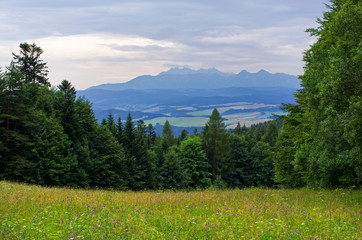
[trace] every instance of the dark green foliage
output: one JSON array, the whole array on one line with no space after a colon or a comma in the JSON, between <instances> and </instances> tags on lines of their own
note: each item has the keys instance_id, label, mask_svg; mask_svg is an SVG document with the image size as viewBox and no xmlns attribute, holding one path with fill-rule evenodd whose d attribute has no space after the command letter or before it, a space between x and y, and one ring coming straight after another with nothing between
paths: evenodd
<instances>
[{"instance_id":1,"label":"dark green foliage","mask_svg":"<svg viewBox=\"0 0 362 240\"><path fill-rule=\"evenodd\" d=\"M267 129L265 134L262 138L263 142L265 142L269 144L272 148L275 144L277 139L278 133L278 129L276 121L272 121L267 125Z\"/></svg>"},{"instance_id":2,"label":"dark green foliage","mask_svg":"<svg viewBox=\"0 0 362 240\"><path fill-rule=\"evenodd\" d=\"M101 126L96 130L96 134L92 138L90 146L92 150L91 157L92 157L91 166L89 169L90 181L90 185L99 187L120 189L123 190L128 188L128 184L127 179L129 178L127 166L126 161L126 155L121 147L112 134L106 126Z\"/></svg>"},{"instance_id":3,"label":"dark green foliage","mask_svg":"<svg viewBox=\"0 0 362 240\"><path fill-rule=\"evenodd\" d=\"M186 138L188 134L187 130L183 129L181 132L180 136L178 138L178 144L179 144Z\"/></svg>"},{"instance_id":4,"label":"dark green foliage","mask_svg":"<svg viewBox=\"0 0 362 240\"><path fill-rule=\"evenodd\" d=\"M59 91L55 93L54 100L54 107L57 118L59 118L65 133L72 143L73 154L76 155L76 162L70 170L71 181L68 183L73 186L88 186L92 183L89 175L91 171L92 155L92 148L91 146L93 137L98 134L97 131L97 124L90 103L82 98L76 99L76 91L68 81L64 80L58 87Z\"/></svg>"},{"instance_id":5,"label":"dark green foliage","mask_svg":"<svg viewBox=\"0 0 362 240\"><path fill-rule=\"evenodd\" d=\"M175 140L171 126L168 120L167 119L163 127L162 132L162 136L165 140L168 145L171 146L175 143Z\"/></svg>"},{"instance_id":6,"label":"dark green foliage","mask_svg":"<svg viewBox=\"0 0 362 240\"><path fill-rule=\"evenodd\" d=\"M116 128L117 132L116 130L116 138L119 143L122 143L123 141L123 126L122 122L121 117L118 117Z\"/></svg>"},{"instance_id":7,"label":"dark green foliage","mask_svg":"<svg viewBox=\"0 0 362 240\"><path fill-rule=\"evenodd\" d=\"M275 147L275 152L273 157L275 170L275 180L283 186L286 187L300 187L305 185L307 180L302 177L306 175L307 167L307 162L306 158L302 163L300 158L298 164L295 161L296 150L300 148L301 144L308 141L309 137L304 133L310 131L310 123L305 121L305 114L301 111L300 105L290 104L283 107L290 113L283 117L284 123L279 133Z\"/></svg>"},{"instance_id":8,"label":"dark green foliage","mask_svg":"<svg viewBox=\"0 0 362 240\"><path fill-rule=\"evenodd\" d=\"M55 107L57 117L60 119L65 132L73 143L76 142L79 136L77 136L77 132L80 128L78 118L79 118L75 108L76 95L76 91L72 86L67 80L63 80L61 84L58 87L59 91L56 94L54 104L54 109Z\"/></svg>"},{"instance_id":9,"label":"dark green foliage","mask_svg":"<svg viewBox=\"0 0 362 240\"><path fill-rule=\"evenodd\" d=\"M204 189L211 185L211 178L210 180L211 175L208 171L210 166L207 160L206 155L202 147L202 140L200 137L193 135L195 136L190 136L185 139L181 142L180 149L180 155L182 163L185 167L185 169L190 178L188 186L194 188L200 188Z\"/></svg>"},{"instance_id":10,"label":"dark green foliage","mask_svg":"<svg viewBox=\"0 0 362 240\"><path fill-rule=\"evenodd\" d=\"M251 177L252 175L252 184L255 186L266 186L271 187L274 185L273 176L274 176L273 171L274 166L273 165L272 156L272 152L268 149L269 145L266 143L259 141L252 148L250 154L251 154L252 172Z\"/></svg>"},{"instance_id":11,"label":"dark green foliage","mask_svg":"<svg viewBox=\"0 0 362 240\"><path fill-rule=\"evenodd\" d=\"M27 170L33 168L34 164L27 159L25 150L34 144L25 132L25 130L32 127L33 123L28 116L31 113L32 105L27 104L26 92L26 88L22 80L23 76L18 67L12 63L5 73L1 77L1 85L0 117L1 157L1 171L0 176L5 179L16 180L28 182L32 182L32 176L27 174Z\"/></svg>"},{"instance_id":12,"label":"dark green foliage","mask_svg":"<svg viewBox=\"0 0 362 240\"><path fill-rule=\"evenodd\" d=\"M20 46L20 55L13 54L16 66L19 66L19 69L23 74L24 79L27 84L31 82L40 84L45 85L49 85L47 77L48 72L46 64L40 58L40 56L43 52L43 50L35 44L22 43Z\"/></svg>"},{"instance_id":13,"label":"dark green foliage","mask_svg":"<svg viewBox=\"0 0 362 240\"><path fill-rule=\"evenodd\" d=\"M357 66L360 55L360 48L350 52L349 48L356 39L350 34L350 42L344 51L329 48L340 47L328 38L338 41L338 33L320 39L306 54L306 73L302 76L304 88L296 93L296 104L285 104L284 109L289 113L273 121L257 124L247 128L238 124L234 130L228 132L225 128L225 123L216 108L201 132L189 136L184 130L179 138L174 137L170 123L166 120L161 137L156 135L152 124L147 125L141 120L135 125L130 114L124 124L119 117L116 122L112 113L98 125L92 109L91 103L83 98L77 98L75 89L69 81L65 80L58 86L58 90L49 88L46 77L46 65L38 58L43 51L32 44L27 52L25 46L21 53L5 72L0 74L0 178L46 185L81 187L99 187L125 190L203 188L213 187L217 188L263 186L274 187L276 181L283 186L288 187L312 186L347 187L360 184L361 172L361 100L360 88L358 84L358 73L344 72L351 69L349 65L345 70L338 63L344 57L356 58L352 61L347 59L348 64ZM332 11L350 12L357 11L353 6L336 1L337 7ZM335 31L341 23L337 22L334 27L314 31L317 35L325 31ZM35 76L28 67L38 64L39 70ZM335 18L334 13L325 16L329 19L321 24L326 25ZM338 85L343 92L334 91L333 84ZM319 59L324 59L329 63L320 65ZM339 94L337 102L330 93ZM332 66L342 73L335 73L331 70ZM347 82L343 77L343 72L349 77ZM349 84L355 86L351 90ZM348 95L348 101L343 100Z\"/></svg>"},{"instance_id":14,"label":"dark green foliage","mask_svg":"<svg viewBox=\"0 0 362 240\"><path fill-rule=\"evenodd\" d=\"M146 138L145 131L146 133L146 127L141 119L138 123L137 128L134 145L135 147L133 155L135 158L135 167L133 176L135 184L134 189L137 190L150 189L154 188L155 182L155 176L153 159L149 157L149 152L147 151Z\"/></svg>"},{"instance_id":15,"label":"dark green foliage","mask_svg":"<svg viewBox=\"0 0 362 240\"><path fill-rule=\"evenodd\" d=\"M228 134L225 128L225 125L217 109L214 109L208 121L205 125L202 132L203 146L204 150L205 150L208 161L211 167L211 171L213 178L214 178L220 174L221 178L228 168L228 160L230 156L230 148Z\"/></svg>"},{"instance_id":16,"label":"dark green foliage","mask_svg":"<svg viewBox=\"0 0 362 240\"><path fill-rule=\"evenodd\" d=\"M154 128L152 124L149 124L146 129L146 142L148 149L150 149L155 145L156 139L156 133Z\"/></svg>"},{"instance_id":17,"label":"dark green foliage","mask_svg":"<svg viewBox=\"0 0 362 240\"><path fill-rule=\"evenodd\" d=\"M122 143L125 148L127 153L130 155L132 155L134 149L134 145L133 144L135 140L135 130L133 121L130 113L129 113L126 121L123 136L123 141Z\"/></svg>"},{"instance_id":18,"label":"dark green foliage","mask_svg":"<svg viewBox=\"0 0 362 240\"><path fill-rule=\"evenodd\" d=\"M160 180L159 187L162 189L175 189L186 188L188 183L189 183L189 175L188 175L184 165L182 164L182 160L181 160L176 148L170 148L164 155L164 160L160 168L159 176Z\"/></svg>"},{"instance_id":19,"label":"dark green foliage","mask_svg":"<svg viewBox=\"0 0 362 240\"><path fill-rule=\"evenodd\" d=\"M359 1L349 0L344 1L338 0L332 0L329 12L324 13L324 18L317 22L321 25L316 29L308 29L310 33L318 37L318 41L306 52L304 57L305 65L305 73L301 76L303 90L297 93L297 106L289 106L285 109L289 112L282 130L282 136L278 138L277 147L278 151L275 156L276 168L276 179L285 186L307 185L319 187L349 187L361 185L362 148L360 136L361 124L361 106L362 87L361 83L362 55L361 45L362 25L362 9ZM293 146L293 148L284 150L284 146Z\"/></svg>"},{"instance_id":20,"label":"dark green foliage","mask_svg":"<svg viewBox=\"0 0 362 240\"><path fill-rule=\"evenodd\" d=\"M236 127L233 132L238 135L242 135L243 133L240 123L239 121Z\"/></svg>"},{"instance_id":21,"label":"dark green foliage","mask_svg":"<svg viewBox=\"0 0 362 240\"><path fill-rule=\"evenodd\" d=\"M245 140L245 136L236 135L231 133L230 137L231 155L229 165L230 163L230 169L229 167L227 181L231 187L249 187L253 185L252 175L253 173L252 159L250 151L250 144Z\"/></svg>"},{"instance_id":22,"label":"dark green foliage","mask_svg":"<svg viewBox=\"0 0 362 240\"><path fill-rule=\"evenodd\" d=\"M45 113L41 111L34 111L30 116L35 123L42 123L40 124L33 124L32 127L25 130L26 133L32 141L32 145L26 148L26 159L33 164L23 175L29 175L33 183L44 185L48 185L67 186L71 178L69 172L71 168L75 166L76 160L71 151L71 143L57 119L53 116L47 117Z\"/></svg>"},{"instance_id":23,"label":"dark green foliage","mask_svg":"<svg viewBox=\"0 0 362 240\"><path fill-rule=\"evenodd\" d=\"M109 131L110 131L115 138L117 137L118 133L117 127L113 116L112 113L109 113L107 120L107 123Z\"/></svg>"}]
</instances>

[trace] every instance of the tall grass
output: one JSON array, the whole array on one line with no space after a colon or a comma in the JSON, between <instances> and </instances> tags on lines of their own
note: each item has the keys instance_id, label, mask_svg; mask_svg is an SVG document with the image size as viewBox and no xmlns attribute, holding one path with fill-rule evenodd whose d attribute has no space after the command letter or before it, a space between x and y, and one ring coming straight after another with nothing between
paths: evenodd
<instances>
[{"instance_id":1,"label":"tall grass","mask_svg":"<svg viewBox=\"0 0 362 240\"><path fill-rule=\"evenodd\" d=\"M186 192L121 192L98 190L78 190L63 188L49 188L5 182L0 182L0 239L361 239L362 196L360 191L336 190L315 191L310 189L290 190L251 189L218 191L214 190Z\"/></svg>"}]
</instances>

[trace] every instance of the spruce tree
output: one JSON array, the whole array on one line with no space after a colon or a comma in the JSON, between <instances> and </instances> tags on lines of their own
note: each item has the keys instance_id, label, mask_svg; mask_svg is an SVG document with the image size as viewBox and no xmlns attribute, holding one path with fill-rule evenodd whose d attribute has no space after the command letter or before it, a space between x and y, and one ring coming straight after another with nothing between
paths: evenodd
<instances>
[{"instance_id":1,"label":"spruce tree","mask_svg":"<svg viewBox=\"0 0 362 240\"><path fill-rule=\"evenodd\" d=\"M242 188L249 187L253 185L253 174L252 157L250 152L251 148L250 144L245 140L245 136L235 135L237 134L230 134L230 140L231 154L229 164L230 166L227 172L226 182L232 187Z\"/></svg>"},{"instance_id":2,"label":"spruce tree","mask_svg":"<svg viewBox=\"0 0 362 240\"><path fill-rule=\"evenodd\" d=\"M173 131L170 124L168 120L166 120L162 130L162 138L166 141L169 146L173 146L171 145L175 144L175 140L174 138Z\"/></svg>"},{"instance_id":3,"label":"spruce tree","mask_svg":"<svg viewBox=\"0 0 362 240\"><path fill-rule=\"evenodd\" d=\"M242 135L242 129L240 123L241 122L238 122L236 127L235 128L233 132L238 135Z\"/></svg>"},{"instance_id":4,"label":"spruce tree","mask_svg":"<svg viewBox=\"0 0 362 240\"><path fill-rule=\"evenodd\" d=\"M219 174L222 178L227 168L228 170L228 165L227 165L230 154L230 148L228 136L227 132L225 128L225 124L222 118L217 109L214 109L209 119L205 125L202 132L203 146L204 150L205 150L208 161L211 167L211 172L214 180Z\"/></svg>"},{"instance_id":5,"label":"spruce tree","mask_svg":"<svg viewBox=\"0 0 362 240\"><path fill-rule=\"evenodd\" d=\"M40 84L45 85L50 85L47 78L48 72L46 64L40 57L43 52L43 50L35 44L22 43L20 46L20 54L13 54L14 59L15 63L23 74L24 79L27 84L31 82Z\"/></svg>"},{"instance_id":6,"label":"spruce tree","mask_svg":"<svg viewBox=\"0 0 362 240\"><path fill-rule=\"evenodd\" d=\"M107 122L108 128L110 132L111 132L114 137L117 137L117 128L114 118L113 114L110 112L108 115Z\"/></svg>"},{"instance_id":7,"label":"spruce tree","mask_svg":"<svg viewBox=\"0 0 362 240\"><path fill-rule=\"evenodd\" d=\"M28 116L33 109L33 105L29 105L27 102L26 84L23 80L23 75L19 69L15 64L11 63L11 64L1 78L1 90L0 113L1 155L1 164L0 175L5 179L32 182L33 176L29 174L29 170L34 168L34 164L28 160L25 150L34 144L26 133L24 129L32 127L34 123Z\"/></svg>"}]
</instances>

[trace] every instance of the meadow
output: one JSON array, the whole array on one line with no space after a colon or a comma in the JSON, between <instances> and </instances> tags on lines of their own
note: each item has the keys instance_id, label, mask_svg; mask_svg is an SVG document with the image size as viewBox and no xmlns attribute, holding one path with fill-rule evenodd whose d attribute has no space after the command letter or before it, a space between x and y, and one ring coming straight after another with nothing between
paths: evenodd
<instances>
[{"instance_id":1,"label":"meadow","mask_svg":"<svg viewBox=\"0 0 362 240\"><path fill-rule=\"evenodd\" d=\"M0 239L361 239L362 198L361 192L354 190L313 190L309 189L291 190L260 189L256 188L237 190L172 191L158 192L147 191L135 192L123 192L100 190L81 190L65 188L50 188L0 181Z\"/></svg>"}]
</instances>

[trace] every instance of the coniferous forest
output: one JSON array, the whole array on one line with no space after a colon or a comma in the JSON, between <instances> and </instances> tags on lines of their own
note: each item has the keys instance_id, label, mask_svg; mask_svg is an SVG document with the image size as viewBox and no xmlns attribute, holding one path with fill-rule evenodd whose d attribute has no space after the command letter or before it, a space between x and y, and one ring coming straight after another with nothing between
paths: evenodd
<instances>
[{"instance_id":1,"label":"coniferous forest","mask_svg":"<svg viewBox=\"0 0 362 240\"><path fill-rule=\"evenodd\" d=\"M130 114L127 119L115 119L111 113L99 125L94 116L91 102L77 96L76 90L69 81L65 80L58 86L50 86L47 65L41 58L43 50L35 44L21 43L19 53L13 53L13 60L10 65L1 71L0 80L0 179L52 186L89 187L109 188L123 190L166 189L187 189L215 187L220 188L239 188L255 186L278 187L359 187L362 179L362 92L361 7L359 1L341 1L335 0L319 22L319 28L307 30L318 39L304 55L305 71L301 77L302 89L295 93L296 104L284 104L285 115L273 121L248 128L239 125L232 131L227 131L221 115L215 109L201 132L188 133L184 131L176 138L168 121L164 123L162 136L157 136L152 125L145 125L143 121L134 121Z\"/></svg>"}]
</instances>

